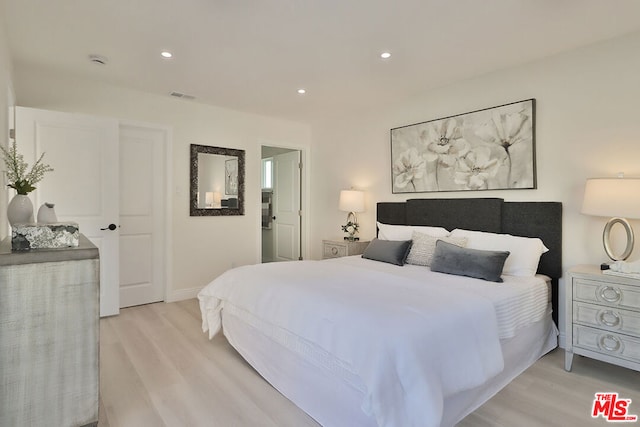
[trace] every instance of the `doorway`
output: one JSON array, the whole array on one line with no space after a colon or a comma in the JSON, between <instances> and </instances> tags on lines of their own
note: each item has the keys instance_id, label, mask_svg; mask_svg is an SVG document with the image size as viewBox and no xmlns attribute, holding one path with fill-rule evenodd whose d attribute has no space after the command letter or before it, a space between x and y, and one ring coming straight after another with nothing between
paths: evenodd
<instances>
[{"instance_id":1,"label":"doorway","mask_svg":"<svg viewBox=\"0 0 640 427\"><path fill-rule=\"evenodd\" d=\"M261 146L262 168L261 174L262 178L262 217L261 226L262 244L261 259L263 263L271 262L301 260L303 252L303 243L302 222L303 218L302 169L302 151L297 149L285 148L270 146Z\"/></svg>"},{"instance_id":2,"label":"doorway","mask_svg":"<svg viewBox=\"0 0 640 427\"><path fill-rule=\"evenodd\" d=\"M100 250L100 312L102 317L118 314L120 307L142 304L165 299L168 255L163 249L168 235L166 213L170 205L168 192L167 173L169 141L168 129L152 125L121 122L115 119L21 107L16 108L16 130L18 147L30 165L45 151L45 161L55 170L42 181L32 195L35 207L45 202L54 202L59 222L77 222L81 231Z\"/></svg>"}]
</instances>

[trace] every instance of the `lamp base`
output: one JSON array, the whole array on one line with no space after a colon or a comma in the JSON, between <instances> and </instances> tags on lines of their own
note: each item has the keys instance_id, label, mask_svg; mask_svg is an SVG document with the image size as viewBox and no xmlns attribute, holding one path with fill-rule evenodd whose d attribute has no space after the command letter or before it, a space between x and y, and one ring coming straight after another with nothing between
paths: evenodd
<instances>
[{"instance_id":1,"label":"lamp base","mask_svg":"<svg viewBox=\"0 0 640 427\"><path fill-rule=\"evenodd\" d=\"M359 241L359 237L355 237L345 236L344 239L346 241Z\"/></svg>"},{"instance_id":2,"label":"lamp base","mask_svg":"<svg viewBox=\"0 0 640 427\"><path fill-rule=\"evenodd\" d=\"M634 235L632 227L628 220L624 218L614 217L609 220L605 226L603 233L603 244L607 256L614 261L624 261L631 255L634 245ZM625 230L627 239L626 246L622 254L617 255L613 253L610 242L610 234L612 227L616 224L621 224Z\"/></svg>"},{"instance_id":3,"label":"lamp base","mask_svg":"<svg viewBox=\"0 0 640 427\"><path fill-rule=\"evenodd\" d=\"M600 266L600 270L602 271L611 269L610 268L610 264L608 263L601 263Z\"/></svg>"}]
</instances>

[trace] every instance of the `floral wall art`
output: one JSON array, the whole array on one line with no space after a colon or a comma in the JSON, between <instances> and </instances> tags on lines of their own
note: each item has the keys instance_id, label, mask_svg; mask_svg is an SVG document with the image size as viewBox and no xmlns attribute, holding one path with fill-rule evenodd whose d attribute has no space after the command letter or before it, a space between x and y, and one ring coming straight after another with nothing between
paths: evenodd
<instances>
[{"instance_id":1,"label":"floral wall art","mask_svg":"<svg viewBox=\"0 0 640 427\"><path fill-rule=\"evenodd\" d=\"M238 195L238 158L230 159L225 161L225 195Z\"/></svg>"},{"instance_id":2,"label":"floral wall art","mask_svg":"<svg viewBox=\"0 0 640 427\"><path fill-rule=\"evenodd\" d=\"M536 189L535 160L535 99L530 99L482 110L391 129L392 193L512 189Z\"/></svg>"}]
</instances>

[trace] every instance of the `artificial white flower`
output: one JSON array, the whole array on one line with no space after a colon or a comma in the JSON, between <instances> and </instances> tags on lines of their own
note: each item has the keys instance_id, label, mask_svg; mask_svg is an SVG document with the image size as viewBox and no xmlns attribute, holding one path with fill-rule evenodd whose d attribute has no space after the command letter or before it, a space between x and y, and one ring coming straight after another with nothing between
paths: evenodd
<instances>
[{"instance_id":1,"label":"artificial white flower","mask_svg":"<svg viewBox=\"0 0 640 427\"><path fill-rule=\"evenodd\" d=\"M7 149L0 145L0 147L7 170L7 179L9 182L8 187L13 188L21 195L26 195L37 188L33 186L42 180L45 173L54 170L47 164L42 163L44 152L37 160L29 172L25 174L28 165L24 160L23 155L17 152L16 142L14 140L10 147Z\"/></svg>"}]
</instances>

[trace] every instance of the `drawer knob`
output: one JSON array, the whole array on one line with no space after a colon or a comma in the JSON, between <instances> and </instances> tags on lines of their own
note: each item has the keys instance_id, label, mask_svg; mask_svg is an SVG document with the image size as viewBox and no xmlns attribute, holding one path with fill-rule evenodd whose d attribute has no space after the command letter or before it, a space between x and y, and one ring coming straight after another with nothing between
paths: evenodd
<instances>
[{"instance_id":1,"label":"drawer knob","mask_svg":"<svg viewBox=\"0 0 640 427\"><path fill-rule=\"evenodd\" d=\"M609 302L617 302L621 299L621 294L620 290L611 286L606 286L600 289L600 296L602 300Z\"/></svg>"},{"instance_id":2,"label":"drawer knob","mask_svg":"<svg viewBox=\"0 0 640 427\"><path fill-rule=\"evenodd\" d=\"M621 319L619 314L611 310L605 310L599 312L598 316L598 320L600 324L611 327L615 327L621 324Z\"/></svg>"},{"instance_id":3,"label":"drawer knob","mask_svg":"<svg viewBox=\"0 0 640 427\"><path fill-rule=\"evenodd\" d=\"M332 255L337 255L338 253L338 248L336 247L332 247L331 250Z\"/></svg>"},{"instance_id":4,"label":"drawer knob","mask_svg":"<svg viewBox=\"0 0 640 427\"><path fill-rule=\"evenodd\" d=\"M610 334L600 336L599 340L599 344L600 348L611 352L615 352L619 351L622 346L622 343L619 338Z\"/></svg>"}]
</instances>

